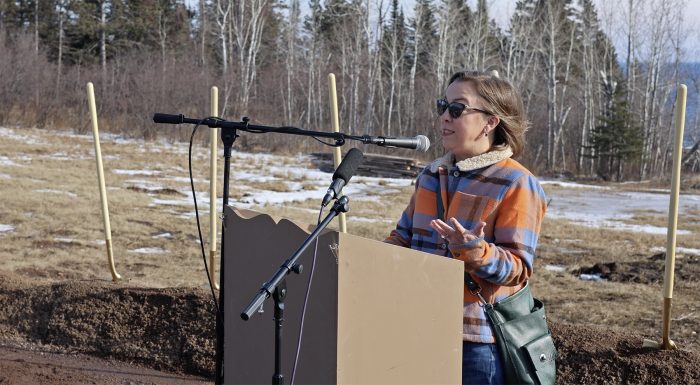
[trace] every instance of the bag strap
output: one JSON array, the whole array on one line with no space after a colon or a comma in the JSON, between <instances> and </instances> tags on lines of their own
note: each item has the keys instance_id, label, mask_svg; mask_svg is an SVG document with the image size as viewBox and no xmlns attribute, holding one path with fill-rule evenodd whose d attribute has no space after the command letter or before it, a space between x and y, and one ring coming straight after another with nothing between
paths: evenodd
<instances>
[{"instance_id":1,"label":"bag strap","mask_svg":"<svg viewBox=\"0 0 700 385\"><path fill-rule=\"evenodd\" d=\"M481 294L482 289L479 284L475 282L469 273L466 270L464 273L464 281L471 293L479 298L483 305L490 305ZM439 219L444 221L444 205L442 199L441 192L440 188L442 188L438 179L438 191L436 192L437 208L437 214ZM450 248L446 248L447 253L450 254L450 257L455 258L451 254ZM445 239L446 243L448 241Z\"/></svg>"}]
</instances>

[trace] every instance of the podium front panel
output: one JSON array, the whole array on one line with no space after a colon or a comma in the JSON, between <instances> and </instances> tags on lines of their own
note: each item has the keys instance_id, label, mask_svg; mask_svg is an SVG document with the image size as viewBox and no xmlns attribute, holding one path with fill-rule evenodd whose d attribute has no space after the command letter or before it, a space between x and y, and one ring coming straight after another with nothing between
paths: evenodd
<instances>
[{"instance_id":1,"label":"podium front panel","mask_svg":"<svg viewBox=\"0 0 700 385\"><path fill-rule=\"evenodd\" d=\"M260 288L299 247L310 233L286 219L274 219L267 215L246 210L235 211L227 206L225 225L225 275L224 298L225 302L224 373L224 384L270 384L274 370L274 302L271 297L263 303L263 313L255 313L247 322L241 319L240 314ZM304 324L303 337L295 384L336 384L337 288L337 263L328 245L337 244L337 233L328 231L319 238L319 249ZM302 274L289 274L286 279L287 287L283 328L282 371L286 384L291 383L291 376L299 333L303 302L311 270L314 246L313 242L298 261L304 268Z\"/></svg>"},{"instance_id":2,"label":"podium front panel","mask_svg":"<svg viewBox=\"0 0 700 385\"><path fill-rule=\"evenodd\" d=\"M339 234L340 251L338 280L338 384L461 384L463 297L463 262L345 234Z\"/></svg>"}]
</instances>

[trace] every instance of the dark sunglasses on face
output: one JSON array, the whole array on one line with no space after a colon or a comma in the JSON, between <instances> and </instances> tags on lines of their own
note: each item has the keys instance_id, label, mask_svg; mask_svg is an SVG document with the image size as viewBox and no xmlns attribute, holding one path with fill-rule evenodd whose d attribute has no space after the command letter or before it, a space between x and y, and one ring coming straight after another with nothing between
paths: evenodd
<instances>
[{"instance_id":1,"label":"dark sunglasses on face","mask_svg":"<svg viewBox=\"0 0 700 385\"><path fill-rule=\"evenodd\" d=\"M455 119L459 118L463 114L466 109L467 112L475 111L491 115L491 113L481 109L470 107L462 103L456 102L449 103L446 99L437 99L436 103L438 115L441 115L447 110L452 118Z\"/></svg>"}]
</instances>

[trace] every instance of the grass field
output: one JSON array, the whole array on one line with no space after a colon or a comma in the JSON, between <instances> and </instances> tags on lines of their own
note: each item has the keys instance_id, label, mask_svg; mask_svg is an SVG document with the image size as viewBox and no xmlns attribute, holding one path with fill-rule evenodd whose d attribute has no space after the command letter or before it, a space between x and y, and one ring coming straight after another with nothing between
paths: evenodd
<instances>
[{"instance_id":1,"label":"grass field","mask_svg":"<svg viewBox=\"0 0 700 385\"><path fill-rule=\"evenodd\" d=\"M0 270L15 272L26 277L42 277L52 280L111 280L107 265L94 156L92 135L75 135L71 132L17 128L0 128L0 243ZM573 220L545 218L532 283L535 294L546 302L550 319L578 324L603 326L660 337L661 321L663 258L655 254L666 245L666 235L581 225ZM206 286L207 282L202 261L188 176L187 144L134 141L103 135L101 142L110 212L116 270L131 284L144 287ZM307 157L233 153L230 199L234 205L289 218L301 224L314 223L318 214L318 204L332 176L316 171ZM683 349L700 351L700 256L694 253L700 246L700 207L683 209L678 224L687 234L678 236L679 251L673 305L672 338ZM383 239L395 225L413 189L409 181L356 177L345 191L351 199L351 211L348 217L348 232L372 239ZM208 175L209 155L204 147L196 145L194 149L193 170L203 233L208 253ZM633 225L666 227L666 215L657 211L640 209L622 222ZM611 279L602 281L583 281L578 275L597 264L608 264ZM604 186L614 191L650 191L665 187L646 183ZM565 187L547 184L544 190L554 200L569 190ZM219 159L218 209L221 210L221 178L223 161Z\"/></svg>"}]
</instances>

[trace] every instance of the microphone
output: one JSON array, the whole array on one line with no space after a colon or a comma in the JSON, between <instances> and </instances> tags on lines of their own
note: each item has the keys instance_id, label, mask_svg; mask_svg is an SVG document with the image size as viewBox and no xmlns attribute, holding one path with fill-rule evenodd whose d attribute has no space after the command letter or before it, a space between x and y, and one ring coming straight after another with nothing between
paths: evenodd
<instances>
[{"instance_id":1,"label":"microphone","mask_svg":"<svg viewBox=\"0 0 700 385\"><path fill-rule=\"evenodd\" d=\"M376 137L366 135L361 137L361 141L366 144L375 144L381 146L414 149L425 152L429 149L430 143L429 138L423 135L418 135L412 138L402 138L384 137L380 136Z\"/></svg>"},{"instance_id":2,"label":"microphone","mask_svg":"<svg viewBox=\"0 0 700 385\"><path fill-rule=\"evenodd\" d=\"M362 151L352 147L346 155L336 170L333 175L333 180L322 201L322 206L325 207L333 199L337 199L340 195L341 190L349 181L356 171L362 161L363 155Z\"/></svg>"},{"instance_id":3,"label":"microphone","mask_svg":"<svg viewBox=\"0 0 700 385\"><path fill-rule=\"evenodd\" d=\"M155 123L176 124L180 124L185 122L185 117L181 114L177 115L160 113L155 113L153 116L153 120Z\"/></svg>"}]
</instances>

